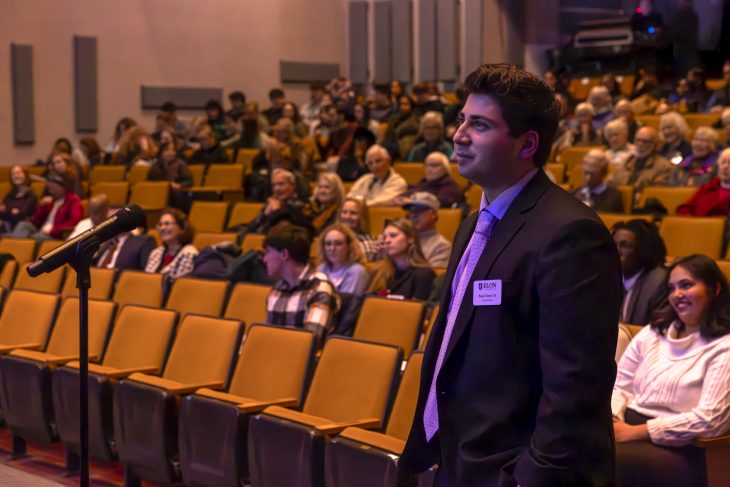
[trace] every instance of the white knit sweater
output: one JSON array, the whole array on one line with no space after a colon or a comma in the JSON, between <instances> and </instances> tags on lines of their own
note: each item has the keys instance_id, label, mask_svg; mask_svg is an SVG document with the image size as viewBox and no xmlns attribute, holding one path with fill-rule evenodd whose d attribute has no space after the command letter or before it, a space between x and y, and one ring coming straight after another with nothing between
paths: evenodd
<instances>
[{"instance_id":1,"label":"white knit sweater","mask_svg":"<svg viewBox=\"0 0 730 487\"><path fill-rule=\"evenodd\" d=\"M625 410L629 408L641 414L655 418L647 422L648 431L652 442L659 445L678 446L691 443L697 438L718 436L727 433L730 428L730 334L713 340L706 340L696 333L677 340L677 329L674 323L662 337L648 326L638 333L631 342L618 365L618 371L612 397L613 415L623 420Z\"/></svg>"}]
</instances>

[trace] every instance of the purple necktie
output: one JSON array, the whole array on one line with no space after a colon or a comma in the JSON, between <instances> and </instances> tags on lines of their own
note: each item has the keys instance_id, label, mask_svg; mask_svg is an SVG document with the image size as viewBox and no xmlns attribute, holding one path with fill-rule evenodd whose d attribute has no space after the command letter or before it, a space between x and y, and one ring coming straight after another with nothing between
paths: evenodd
<instances>
[{"instance_id":1,"label":"purple necktie","mask_svg":"<svg viewBox=\"0 0 730 487\"><path fill-rule=\"evenodd\" d=\"M466 267L459 277L458 285L452 299L448 312L446 325L434 372L432 381L425 407L423 420L427 441L431 440L439 428L439 423L437 403L436 383L452 333L454 325L474 269L490 237L493 225L499 220L485 209L480 211L476 226L469 245L461 260L467 259Z\"/></svg>"}]
</instances>

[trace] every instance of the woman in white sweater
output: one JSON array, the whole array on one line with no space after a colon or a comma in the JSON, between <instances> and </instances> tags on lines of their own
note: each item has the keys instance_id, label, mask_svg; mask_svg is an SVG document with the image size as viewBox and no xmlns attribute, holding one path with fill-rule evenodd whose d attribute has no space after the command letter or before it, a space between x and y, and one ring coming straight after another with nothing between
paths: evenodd
<instances>
[{"instance_id":1,"label":"woman in white sweater","mask_svg":"<svg viewBox=\"0 0 730 487\"><path fill-rule=\"evenodd\" d=\"M668 304L654 312L651 324L636 335L618 364L618 373L612 397L612 408L617 449L617 486L650 485L675 486L705 486L706 469L703 449L693 446L695 439L724 435L730 428L730 294L727 281L713 260L703 255L693 255L679 260L671 267L668 279Z\"/></svg>"}]
</instances>

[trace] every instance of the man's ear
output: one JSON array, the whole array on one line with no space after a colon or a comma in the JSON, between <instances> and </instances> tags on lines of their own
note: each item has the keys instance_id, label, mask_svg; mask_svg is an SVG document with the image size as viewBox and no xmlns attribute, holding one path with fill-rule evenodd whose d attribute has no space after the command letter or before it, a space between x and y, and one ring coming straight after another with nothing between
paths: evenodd
<instances>
[{"instance_id":1,"label":"man's ear","mask_svg":"<svg viewBox=\"0 0 730 487\"><path fill-rule=\"evenodd\" d=\"M283 261L287 261L291 260L291 255L288 249L282 249L280 252L281 258Z\"/></svg>"},{"instance_id":2,"label":"man's ear","mask_svg":"<svg viewBox=\"0 0 730 487\"><path fill-rule=\"evenodd\" d=\"M539 136L536 131L529 131L522 135L523 139L522 147L519 152L519 157L522 159L526 159L533 158L537 151L540 143Z\"/></svg>"}]
</instances>

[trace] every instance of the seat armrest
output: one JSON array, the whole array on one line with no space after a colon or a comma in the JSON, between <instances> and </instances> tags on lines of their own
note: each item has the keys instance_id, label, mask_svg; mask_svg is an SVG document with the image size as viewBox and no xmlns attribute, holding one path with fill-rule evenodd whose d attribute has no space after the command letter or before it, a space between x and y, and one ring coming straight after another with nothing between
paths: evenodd
<instances>
[{"instance_id":1,"label":"seat armrest","mask_svg":"<svg viewBox=\"0 0 730 487\"><path fill-rule=\"evenodd\" d=\"M8 344L0 344L0 354L6 354L14 350L19 349L39 350L42 348L42 344L34 343L26 343L24 344L16 344L12 345Z\"/></svg>"},{"instance_id":2,"label":"seat armrest","mask_svg":"<svg viewBox=\"0 0 730 487\"><path fill-rule=\"evenodd\" d=\"M79 357L77 355L67 356L58 356L39 351L24 349L19 349L11 351L11 356L48 364L57 366L65 364L72 361L78 361ZM99 356L94 355L89 356L89 360L96 360Z\"/></svg>"},{"instance_id":3,"label":"seat armrest","mask_svg":"<svg viewBox=\"0 0 730 487\"><path fill-rule=\"evenodd\" d=\"M722 445L723 446L730 445L730 435L725 435L717 437L709 438L702 438L695 441L696 446L705 448Z\"/></svg>"},{"instance_id":4,"label":"seat armrest","mask_svg":"<svg viewBox=\"0 0 730 487\"><path fill-rule=\"evenodd\" d=\"M295 398L282 398L277 400L267 401L253 401L249 403L242 403L238 404L238 409L240 413L252 414L260 412L271 406L290 407L296 407L299 401Z\"/></svg>"},{"instance_id":5,"label":"seat armrest","mask_svg":"<svg viewBox=\"0 0 730 487\"><path fill-rule=\"evenodd\" d=\"M124 369L119 369L96 364L89 364L89 372L95 374L119 379L124 378L134 373L153 374L159 372L159 367L155 366L143 366ZM70 368L79 369L80 365L78 361L73 361L66 364L66 366Z\"/></svg>"},{"instance_id":6,"label":"seat armrest","mask_svg":"<svg viewBox=\"0 0 730 487\"><path fill-rule=\"evenodd\" d=\"M203 397L228 403L237 407L239 412L248 414L260 412L270 406L275 406L292 407L297 406L298 402L296 398L283 398L270 401L263 401L218 391L207 388L196 390L196 395Z\"/></svg>"},{"instance_id":7,"label":"seat armrest","mask_svg":"<svg viewBox=\"0 0 730 487\"><path fill-rule=\"evenodd\" d=\"M334 423L326 425L319 425L314 428L320 433L324 435L332 435L337 434L349 427L372 428L376 428L381 426L381 421L376 418L366 418L357 420Z\"/></svg>"},{"instance_id":8,"label":"seat armrest","mask_svg":"<svg viewBox=\"0 0 730 487\"><path fill-rule=\"evenodd\" d=\"M197 389L208 388L218 389L223 387L223 383L219 382L212 382L196 384L187 384L151 375L139 373L133 373L128 378L128 380L159 388L175 394L182 395L189 394L196 391Z\"/></svg>"}]
</instances>

